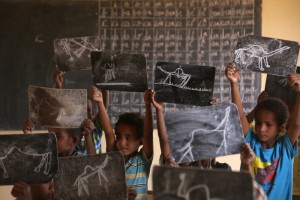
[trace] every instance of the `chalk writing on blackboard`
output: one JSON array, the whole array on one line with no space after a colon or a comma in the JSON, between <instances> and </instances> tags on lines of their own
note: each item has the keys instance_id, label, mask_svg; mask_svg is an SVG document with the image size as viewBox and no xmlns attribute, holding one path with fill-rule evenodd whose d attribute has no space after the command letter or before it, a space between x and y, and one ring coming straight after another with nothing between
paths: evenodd
<instances>
[{"instance_id":1,"label":"chalk writing on blackboard","mask_svg":"<svg viewBox=\"0 0 300 200\"><path fill-rule=\"evenodd\" d=\"M33 159L40 159L39 165L35 167L33 171L36 173L40 173L42 168L44 167L44 169L43 173L46 175L48 175L50 170L51 160L52 153L50 152L49 152L42 154L27 153L22 151L17 147L15 146L11 148L5 156L1 157L0 158L0 165L3 171L4 171L3 176L3 178L9 178L9 174L7 172L5 165L3 161L4 159L8 159L8 157L14 157L18 155L23 156L28 156L32 158Z\"/></svg>"},{"instance_id":2,"label":"chalk writing on blackboard","mask_svg":"<svg viewBox=\"0 0 300 200\"><path fill-rule=\"evenodd\" d=\"M84 172L77 177L73 186L78 188L77 189L78 193L76 194L80 197L83 197L90 196L90 193L88 188L89 180L90 177L94 177L94 176L98 177L98 184L100 185L104 185L104 186L107 192L108 188L105 187L106 184L108 181L108 179L103 169L104 168L105 168L109 160L111 160L112 159L108 156L106 156L106 157L102 164L98 166L93 167L89 165L85 166L84 171ZM103 181L102 183L102 179L106 182L105 184Z\"/></svg>"},{"instance_id":3,"label":"chalk writing on blackboard","mask_svg":"<svg viewBox=\"0 0 300 200\"><path fill-rule=\"evenodd\" d=\"M234 61L239 69L255 71L259 72L263 72L269 74L281 76L286 76L290 74L295 73L296 69L296 65L299 51L299 45L297 42L265 37L258 36L252 35L248 35L239 38L237 42L237 47L234 53Z\"/></svg>"},{"instance_id":4,"label":"chalk writing on blackboard","mask_svg":"<svg viewBox=\"0 0 300 200\"><path fill-rule=\"evenodd\" d=\"M64 71L77 70L87 69L91 69L90 54L91 51L99 51L100 49L100 38L95 36L87 37L65 38L59 39L54 40L54 48L56 59L57 64L60 70Z\"/></svg>"},{"instance_id":5,"label":"chalk writing on blackboard","mask_svg":"<svg viewBox=\"0 0 300 200\"><path fill-rule=\"evenodd\" d=\"M243 143L243 136L240 123L239 116L237 112L237 108L232 104L223 103L216 106L209 106L177 111L168 111L165 115L167 131L172 155L177 163L189 162L224 155L239 153L241 144Z\"/></svg>"},{"instance_id":6,"label":"chalk writing on blackboard","mask_svg":"<svg viewBox=\"0 0 300 200\"><path fill-rule=\"evenodd\" d=\"M251 64L253 58L257 58L258 60L258 68L262 71L264 71L264 67L268 67L269 69L270 65L268 63L268 58L276 54L280 53L285 50L290 49L290 47L286 46L280 48L270 52L268 52L265 50L264 50L262 46L258 45L252 45L246 48L240 48L236 50L235 51L236 56L235 57L235 62L237 63L241 63L241 64L246 66L246 70L248 68L249 64Z\"/></svg>"},{"instance_id":7,"label":"chalk writing on blackboard","mask_svg":"<svg viewBox=\"0 0 300 200\"><path fill-rule=\"evenodd\" d=\"M33 183L44 183L48 181L53 178L56 173L58 169L57 158L57 146L55 134L47 133L42 134L23 134L1 135L0 138L0 146L2 147L0 151L0 185L9 185L21 180L26 182L30 184Z\"/></svg>"}]
</instances>

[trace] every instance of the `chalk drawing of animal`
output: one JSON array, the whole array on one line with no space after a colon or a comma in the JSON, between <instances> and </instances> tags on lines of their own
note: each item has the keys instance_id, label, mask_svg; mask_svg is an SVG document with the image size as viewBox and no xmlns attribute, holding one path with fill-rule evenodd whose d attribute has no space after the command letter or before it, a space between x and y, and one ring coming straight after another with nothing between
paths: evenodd
<instances>
[{"instance_id":1,"label":"chalk drawing of animal","mask_svg":"<svg viewBox=\"0 0 300 200\"><path fill-rule=\"evenodd\" d=\"M257 58L258 60L258 65L260 70L262 71L266 70L263 67L263 63L265 67L269 68L270 66L268 63L268 58L276 54L282 53L282 51L290 49L290 47L286 46L283 47L270 52L266 52L262 46L258 45L252 45L246 48L240 48L236 50L235 51L235 62L246 66L246 69L252 62L252 58Z\"/></svg>"}]
</instances>

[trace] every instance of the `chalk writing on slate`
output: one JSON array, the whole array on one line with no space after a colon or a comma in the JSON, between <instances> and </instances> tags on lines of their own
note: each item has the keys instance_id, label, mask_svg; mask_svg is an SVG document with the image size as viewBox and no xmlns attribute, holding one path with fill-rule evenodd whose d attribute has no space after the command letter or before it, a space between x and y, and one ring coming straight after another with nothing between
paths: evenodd
<instances>
[{"instance_id":1,"label":"chalk writing on slate","mask_svg":"<svg viewBox=\"0 0 300 200\"><path fill-rule=\"evenodd\" d=\"M50 133L38 133L34 134L22 134L4 135L0 135L0 143L1 147L0 154L0 185L11 185L19 181L23 181L29 184L40 183L45 183L51 180L58 171L57 148L57 144L55 135Z\"/></svg>"},{"instance_id":2,"label":"chalk writing on slate","mask_svg":"<svg viewBox=\"0 0 300 200\"><path fill-rule=\"evenodd\" d=\"M246 172L232 172L220 170L212 170L179 168L155 166L153 172L153 198L156 200L196 200L200 199L211 200L221 199L240 200L240 199L247 200L253 200L253 193L252 178L250 174Z\"/></svg>"},{"instance_id":3,"label":"chalk writing on slate","mask_svg":"<svg viewBox=\"0 0 300 200\"><path fill-rule=\"evenodd\" d=\"M299 49L299 44L296 42L265 37L250 35L244 36L238 39L237 48L235 51L235 56L234 61L236 65L239 69L256 71L281 76L285 76L296 72L296 66L298 57Z\"/></svg>"},{"instance_id":4,"label":"chalk writing on slate","mask_svg":"<svg viewBox=\"0 0 300 200\"><path fill-rule=\"evenodd\" d=\"M106 154L59 158L60 169L54 181L56 195L66 200L80 199L81 200L92 200L101 199L105 200L116 199L124 200L127 199L125 182L124 159L120 152L111 152Z\"/></svg>"},{"instance_id":5,"label":"chalk writing on slate","mask_svg":"<svg viewBox=\"0 0 300 200\"><path fill-rule=\"evenodd\" d=\"M48 88L33 86L28 86L29 108L29 115L33 122L41 125L47 127L75 128L79 128L87 115L87 91L83 89L60 89Z\"/></svg>"},{"instance_id":6,"label":"chalk writing on slate","mask_svg":"<svg viewBox=\"0 0 300 200\"><path fill-rule=\"evenodd\" d=\"M206 106L209 105L212 98L213 92L215 73L215 68L205 66L191 65L175 63L163 62L158 62L155 69L155 76L154 89L156 93L155 97L157 101L173 103L189 104Z\"/></svg>"},{"instance_id":7,"label":"chalk writing on slate","mask_svg":"<svg viewBox=\"0 0 300 200\"><path fill-rule=\"evenodd\" d=\"M94 82L100 89L124 91L143 92L148 89L147 82L146 63L146 59L144 54L130 54L124 53L102 52L92 52L92 64L93 78Z\"/></svg>"},{"instance_id":8,"label":"chalk writing on slate","mask_svg":"<svg viewBox=\"0 0 300 200\"><path fill-rule=\"evenodd\" d=\"M91 60L90 55L91 51L99 51L100 49L100 38L96 36L91 36L89 37L66 38L56 39L55 38L54 43L55 59L58 67L61 71L82 70L92 69L91 64Z\"/></svg>"},{"instance_id":9,"label":"chalk writing on slate","mask_svg":"<svg viewBox=\"0 0 300 200\"><path fill-rule=\"evenodd\" d=\"M169 142L171 150L171 153L177 163L189 162L226 155L240 153L241 146L244 142L244 138L238 113L236 106L230 103L222 103L218 105L202 107L194 107L193 109L173 111L166 112L165 116L165 120Z\"/></svg>"}]
</instances>

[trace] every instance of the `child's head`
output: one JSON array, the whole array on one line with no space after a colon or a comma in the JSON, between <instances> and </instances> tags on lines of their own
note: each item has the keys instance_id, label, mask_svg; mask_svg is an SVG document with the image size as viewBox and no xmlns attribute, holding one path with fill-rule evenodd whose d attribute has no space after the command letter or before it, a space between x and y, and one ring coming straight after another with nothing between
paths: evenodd
<instances>
[{"instance_id":1,"label":"child's head","mask_svg":"<svg viewBox=\"0 0 300 200\"><path fill-rule=\"evenodd\" d=\"M263 100L256 106L255 115L255 129L258 139L262 142L275 141L279 133L280 132L285 128L287 121L289 117L289 112L287 107L285 103L281 100L277 98L268 98Z\"/></svg>"},{"instance_id":2,"label":"child's head","mask_svg":"<svg viewBox=\"0 0 300 200\"><path fill-rule=\"evenodd\" d=\"M55 133L57 140L58 156L60 157L64 157L72 155L72 152L73 154L75 148L81 137L81 133L79 129L77 128L49 128L48 131L51 132Z\"/></svg>"},{"instance_id":3,"label":"child's head","mask_svg":"<svg viewBox=\"0 0 300 200\"><path fill-rule=\"evenodd\" d=\"M119 151L121 151L126 160L127 160L137 151L139 147L142 143L143 133L144 120L142 116L140 114L136 113L126 113L121 115L120 115L115 127L116 141L116 145Z\"/></svg>"}]
</instances>

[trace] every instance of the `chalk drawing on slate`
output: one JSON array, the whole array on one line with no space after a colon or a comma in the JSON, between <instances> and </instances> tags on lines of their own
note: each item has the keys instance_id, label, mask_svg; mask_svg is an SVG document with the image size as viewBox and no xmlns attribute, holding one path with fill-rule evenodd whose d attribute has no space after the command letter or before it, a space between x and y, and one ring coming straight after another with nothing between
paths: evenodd
<instances>
[{"instance_id":1,"label":"chalk drawing on slate","mask_svg":"<svg viewBox=\"0 0 300 200\"><path fill-rule=\"evenodd\" d=\"M54 49L57 66L58 66L60 70L64 71L85 70L91 70L91 60L90 55L91 51L99 51L100 49L100 38L95 36L91 36L89 37L83 37L69 38L55 39L54 42Z\"/></svg>"},{"instance_id":2,"label":"chalk drawing on slate","mask_svg":"<svg viewBox=\"0 0 300 200\"><path fill-rule=\"evenodd\" d=\"M245 172L232 172L220 170L209 170L185 168L175 168L159 166L155 166L153 170L153 198L156 200L196 200L200 199L205 200L241 200L239 199L249 200L253 200L253 193L252 178L250 174Z\"/></svg>"},{"instance_id":3,"label":"chalk drawing on slate","mask_svg":"<svg viewBox=\"0 0 300 200\"><path fill-rule=\"evenodd\" d=\"M293 104L296 102L296 98L297 94L296 93L293 89L288 83L287 77L284 77L272 75L267 75L265 90L270 97L275 97L279 98L288 104ZM300 73L300 67L297 67L296 71L299 75Z\"/></svg>"},{"instance_id":4,"label":"chalk drawing on slate","mask_svg":"<svg viewBox=\"0 0 300 200\"><path fill-rule=\"evenodd\" d=\"M0 151L0 185L9 185L19 181L24 181L28 183L43 183L47 182L53 178L56 173L58 169L57 154L57 148L56 139L54 134L46 133L39 134L28 134L0 135L0 144L2 148Z\"/></svg>"},{"instance_id":5,"label":"chalk drawing on slate","mask_svg":"<svg viewBox=\"0 0 300 200\"><path fill-rule=\"evenodd\" d=\"M101 89L120 91L143 92L148 88L147 82L146 63L146 59L144 54L130 54L124 53L102 52L95 52L97 51L91 53L92 66L93 76L93 80L97 87Z\"/></svg>"},{"instance_id":6,"label":"chalk drawing on slate","mask_svg":"<svg viewBox=\"0 0 300 200\"><path fill-rule=\"evenodd\" d=\"M47 127L75 128L81 127L81 124L87 115L87 91L84 89L58 89L41 87L33 86L28 86L29 106L29 115L33 122L41 125Z\"/></svg>"},{"instance_id":7,"label":"chalk drawing on slate","mask_svg":"<svg viewBox=\"0 0 300 200\"><path fill-rule=\"evenodd\" d=\"M209 105L212 98L214 83L215 71L214 67L201 66L166 62L159 62L156 64L155 73L154 89L156 92L155 100L164 102L184 104L198 105L202 106Z\"/></svg>"},{"instance_id":8,"label":"chalk drawing on slate","mask_svg":"<svg viewBox=\"0 0 300 200\"><path fill-rule=\"evenodd\" d=\"M241 125L237 109L234 104L226 103L222 103L216 106L196 107L191 109L176 111L170 111L165 113L165 118L169 142L171 150L171 153L177 163L181 163L188 162L221 156L239 153L241 146L244 142L244 137L242 132Z\"/></svg>"},{"instance_id":9,"label":"chalk drawing on slate","mask_svg":"<svg viewBox=\"0 0 300 200\"><path fill-rule=\"evenodd\" d=\"M124 159L120 152L111 152L106 154L59 158L60 169L54 181L56 195L66 200L77 199L85 199L92 200L101 199L105 200L114 199L126 200L126 186L125 182Z\"/></svg>"},{"instance_id":10,"label":"chalk drawing on slate","mask_svg":"<svg viewBox=\"0 0 300 200\"><path fill-rule=\"evenodd\" d=\"M270 74L281 76L285 76L292 73L295 73L299 50L299 44L296 42L277 39L263 37L257 36L250 35L239 38L237 44L237 48L234 53L234 62L239 69L255 71Z\"/></svg>"}]
</instances>

